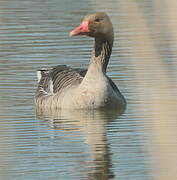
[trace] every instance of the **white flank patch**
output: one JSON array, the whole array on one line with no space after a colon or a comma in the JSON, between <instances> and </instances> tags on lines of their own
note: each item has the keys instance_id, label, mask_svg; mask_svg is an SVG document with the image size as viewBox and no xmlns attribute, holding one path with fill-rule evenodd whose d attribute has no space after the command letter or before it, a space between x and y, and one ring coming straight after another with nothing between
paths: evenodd
<instances>
[{"instance_id":1,"label":"white flank patch","mask_svg":"<svg viewBox=\"0 0 177 180\"><path fill-rule=\"evenodd\" d=\"M37 71L37 74L38 82L40 82L42 76L41 75L41 71L39 71L41 70Z\"/></svg>"}]
</instances>

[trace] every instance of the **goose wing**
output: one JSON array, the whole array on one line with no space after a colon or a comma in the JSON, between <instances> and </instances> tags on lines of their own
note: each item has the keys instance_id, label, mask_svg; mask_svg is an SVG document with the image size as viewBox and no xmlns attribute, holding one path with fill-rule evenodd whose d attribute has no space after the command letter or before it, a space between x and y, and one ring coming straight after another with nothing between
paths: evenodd
<instances>
[{"instance_id":1,"label":"goose wing","mask_svg":"<svg viewBox=\"0 0 177 180\"><path fill-rule=\"evenodd\" d=\"M39 69L38 72L38 82L37 96L44 95L51 95L57 93L58 93L62 90L73 85L79 85L81 82L86 73L86 70L82 69L77 69L71 68L65 65L59 65L55 67L48 69Z\"/></svg>"}]
</instances>

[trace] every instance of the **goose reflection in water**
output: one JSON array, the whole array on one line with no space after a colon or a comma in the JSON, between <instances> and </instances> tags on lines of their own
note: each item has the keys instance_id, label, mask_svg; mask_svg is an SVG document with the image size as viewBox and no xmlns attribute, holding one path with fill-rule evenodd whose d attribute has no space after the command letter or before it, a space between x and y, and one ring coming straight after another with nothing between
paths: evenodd
<instances>
[{"instance_id":1,"label":"goose reflection in water","mask_svg":"<svg viewBox=\"0 0 177 180\"><path fill-rule=\"evenodd\" d=\"M89 160L86 160L86 162L82 162L79 160L84 168L87 169L82 176L86 177L86 179L106 180L113 178L114 174L112 170L112 166L110 149L109 144L107 138L107 127L108 123L117 119L119 115L123 114L123 110L119 111L115 110L62 110L52 110L48 111L41 109L37 109L37 116L39 119L46 120L50 123L52 123L52 127L56 130L61 130L65 132L69 132L70 133L79 130L83 134L84 141L89 147L86 153L90 154ZM81 169L77 169L75 173L80 173L79 170Z\"/></svg>"}]
</instances>

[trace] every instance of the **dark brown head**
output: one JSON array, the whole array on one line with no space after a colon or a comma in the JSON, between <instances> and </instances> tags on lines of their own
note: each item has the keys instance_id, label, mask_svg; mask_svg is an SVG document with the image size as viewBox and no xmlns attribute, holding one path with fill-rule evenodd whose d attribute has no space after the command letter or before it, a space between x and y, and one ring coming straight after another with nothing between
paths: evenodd
<instances>
[{"instance_id":1,"label":"dark brown head","mask_svg":"<svg viewBox=\"0 0 177 180\"><path fill-rule=\"evenodd\" d=\"M110 19L106 13L102 12L97 12L99 13L90 14L84 17L83 21L82 22L79 27L75 28L74 30L70 32L70 36L83 35L89 36L92 37L99 37L104 38L113 39L113 27L111 22Z\"/></svg>"}]
</instances>

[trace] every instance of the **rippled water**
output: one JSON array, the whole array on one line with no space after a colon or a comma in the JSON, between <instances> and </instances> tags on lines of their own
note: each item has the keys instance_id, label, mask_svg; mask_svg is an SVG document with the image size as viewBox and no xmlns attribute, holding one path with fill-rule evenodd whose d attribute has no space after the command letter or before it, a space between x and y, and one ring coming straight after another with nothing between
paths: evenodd
<instances>
[{"instance_id":1,"label":"rippled water","mask_svg":"<svg viewBox=\"0 0 177 180\"><path fill-rule=\"evenodd\" d=\"M152 179L153 173L151 164L152 160L150 149L151 134L153 118L149 112L154 111L152 104L140 97L156 97L157 94L167 95L162 92L149 91L147 95L144 90L145 84L149 87L154 86L154 79L161 81L158 68L150 65L150 69L155 68L155 76L151 76L145 73L141 66L142 59L149 61L151 52L147 51L141 52L141 46L147 43L140 41L136 42L130 39L131 35L137 34L141 39L141 34L144 30L142 26L138 27L135 21L133 25L126 19L129 14L125 13L122 7L132 6L128 2L124 4L118 1L114 0L110 2L104 1L68 0L64 1L60 0L52 0L48 1L38 0L28 0L24 1L18 0L5 0L0 2L0 161L0 179L26 180L31 179L43 180L47 179L74 180L86 180L84 179L97 180L116 179L123 180L141 180ZM52 66L59 64L65 64L75 67L87 67L89 61L93 40L85 37L70 38L68 35L69 31L79 24L82 17L88 13L102 10L108 12L112 19L115 29L115 44L108 71L108 75L113 79L125 96L128 103L126 111L121 113L113 111L60 111L49 114L35 111L34 102L33 98L37 82L36 73L37 68ZM169 29L154 32L154 28L158 28L161 25L165 26L164 22L154 21L154 8L150 2L146 1L142 1L139 5L143 11L144 17L147 18L147 22L154 25L150 29L151 38L156 41L156 49L151 51L160 52L162 63L170 79L175 88L167 92L176 94L176 79L177 71L176 57L175 53L177 48L170 46L170 42L175 39L165 39L161 38ZM131 47L136 47L140 46L141 56L132 51ZM138 60L141 64L135 67L135 64Z\"/></svg>"}]
</instances>

